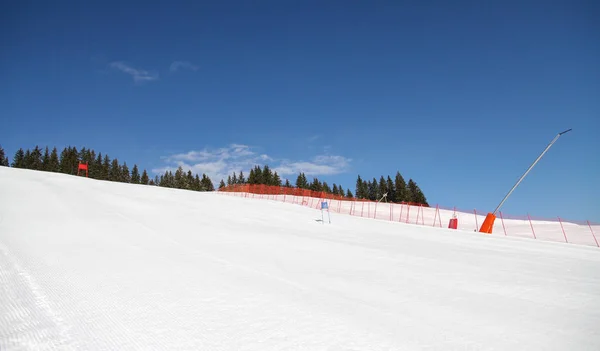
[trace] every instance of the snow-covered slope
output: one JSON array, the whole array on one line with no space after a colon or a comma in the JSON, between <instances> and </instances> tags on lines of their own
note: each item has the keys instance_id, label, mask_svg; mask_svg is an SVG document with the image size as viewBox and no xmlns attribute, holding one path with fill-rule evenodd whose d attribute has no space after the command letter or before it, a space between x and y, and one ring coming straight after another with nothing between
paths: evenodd
<instances>
[{"instance_id":1,"label":"snow-covered slope","mask_svg":"<svg viewBox=\"0 0 600 351\"><path fill-rule=\"evenodd\" d=\"M494 236L332 214L332 224L321 224L319 210L277 202L92 180L56 174L0 167L0 350L343 350L600 350L600 248Z\"/></svg>"}]
</instances>

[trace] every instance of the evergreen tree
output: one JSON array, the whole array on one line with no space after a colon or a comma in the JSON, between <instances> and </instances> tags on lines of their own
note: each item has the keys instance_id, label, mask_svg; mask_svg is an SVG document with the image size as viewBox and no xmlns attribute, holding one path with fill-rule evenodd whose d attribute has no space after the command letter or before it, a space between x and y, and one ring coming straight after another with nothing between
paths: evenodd
<instances>
[{"instance_id":1,"label":"evergreen tree","mask_svg":"<svg viewBox=\"0 0 600 351\"><path fill-rule=\"evenodd\" d=\"M46 146L45 149L42 159L42 170L47 171L49 171L50 161L50 152L48 146Z\"/></svg>"},{"instance_id":2,"label":"evergreen tree","mask_svg":"<svg viewBox=\"0 0 600 351\"><path fill-rule=\"evenodd\" d=\"M234 170L233 175L231 178L231 184L233 185L238 184L238 179L235 171Z\"/></svg>"},{"instance_id":3,"label":"evergreen tree","mask_svg":"<svg viewBox=\"0 0 600 351\"><path fill-rule=\"evenodd\" d=\"M167 187L171 188L175 188L176 187L175 178L171 170L170 170L166 172L166 177Z\"/></svg>"},{"instance_id":4,"label":"evergreen tree","mask_svg":"<svg viewBox=\"0 0 600 351\"><path fill-rule=\"evenodd\" d=\"M76 147L70 147L63 149L63 150L60 156L60 172L67 174L76 175L77 173L79 159L78 153Z\"/></svg>"},{"instance_id":5,"label":"evergreen tree","mask_svg":"<svg viewBox=\"0 0 600 351\"><path fill-rule=\"evenodd\" d=\"M255 166L254 170L255 182L254 184L265 184L263 172L260 166Z\"/></svg>"},{"instance_id":6,"label":"evergreen tree","mask_svg":"<svg viewBox=\"0 0 600 351\"><path fill-rule=\"evenodd\" d=\"M194 183L194 187L193 185L194 190L199 191L203 191L202 187L202 183L197 173L195 176Z\"/></svg>"},{"instance_id":7,"label":"evergreen tree","mask_svg":"<svg viewBox=\"0 0 600 351\"><path fill-rule=\"evenodd\" d=\"M354 197L351 191L349 190L351 189L347 189L346 196L348 198L352 198Z\"/></svg>"},{"instance_id":8,"label":"evergreen tree","mask_svg":"<svg viewBox=\"0 0 600 351\"><path fill-rule=\"evenodd\" d=\"M374 201L377 199L378 191L378 184L376 178L373 178L373 180L368 182L368 199Z\"/></svg>"},{"instance_id":9,"label":"evergreen tree","mask_svg":"<svg viewBox=\"0 0 600 351\"><path fill-rule=\"evenodd\" d=\"M415 198L415 202L416 202L425 206L429 206L429 205L426 198L424 194L418 185L417 184Z\"/></svg>"},{"instance_id":10,"label":"evergreen tree","mask_svg":"<svg viewBox=\"0 0 600 351\"><path fill-rule=\"evenodd\" d=\"M324 182L323 181L322 186L321 192L322 191L329 194L332 193L332 190L326 182Z\"/></svg>"},{"instance_id":11,"label":"evergreen tree","mask_svg":"<svg viewBox=\"0 0 600 351\"><path fill-rule=\"evenodd\" d=\"M304 173L302 171L298 176L296 182L296 187L302 189L309 189L309 185L306 177Z\"/></svg>"},{"instance_id":12,"label":"evergreen tree","mask_svg":"<svg viewBox=\"0 0 600 351\"><path fill-rule=\"evenodd\" d=\"M256 178L255 171L253 167L252 169L250 169L249 175L247 180L248 184L255 184Z\"/></svg>"},{"instance_id":13,"label":"evergreen tree","mask_svg":"<svg viewBox=\"0 0 600 351\"><path fill-rule=\"evenodd\" d=\"M268 165L266 165L263 167L262 174L262 181L260 184L270 185L274 185L274 176L272 172L272 171Z\"/></svg>"},{"instance_id":14,"label":"evergreen tree","mask_svg":"<svg viewBox=\"0 0 600 351\"><path fill-rule=\"evenodd\" d=\"M227 179L227 186L231 186L232 184L232 177L229 175Z\"/></svg>"},{"instance_id":15,"label":"evergreen tree","mask_svg":"<svg viewBox=\"0 0 600 351\"><path fill-rule=\"evenodd\" d=\"M6 157L4 149L0 146L0 166L9 166L9 162L8 157Z\"/></svg>"},{"instance_id":16,"label":"evergreen tree","mask_svg":"<svg viewBox=\"0 0 600 351\"><path fill-rule=\"evenodd\" d=\"M99 179L100 176L101 164L97 164L96 159L96 152L93 150L89 149L85 156L85 161L88 161L89 167L89 177L95 179Z\"/></svg>"},{"instance_id":17,"label":"evergreen tree","mask_svg":"<svg viewBox=\"0 0 600 351\"><path fill-rule=\"evenodd\" d=\"M335 195L339 195L338 192L339 192L336 183L333 183L332 189L332 193Z\"/></svg>"},{"instance_id":18,"label":"evergreen tree","mask_svg":"<svg viewBox=\"0 0 600 351\"><path fill-rule=\"evenodd\" d=\"M0 146L0 166L4 166L8 167L9 165L9 160L5 153L4 149Z\"/></svg>"},{"instance_id":19,"label":"evergreen tree","mask_svg":"<svg viewBox=\"0 0 600 351\"><path fill-rule=\"evenodd\" d=\"M174 182L175 180L175 188L180 189L186 189L187 187L186 181L184 173L182 166L179 166L175 173Z\"/></svg>"},{"instance_id":20,"label":"evergreen tree","mask_svg":"<svg viewBox=\"0 0 600 351\"><path fill-rule=\"evenodd\" d=\"M396 195L395 186L393 181L389 175L388 174L386 182L387 184L387 189L388 195L387 197L389 202L396 202Z\"/></svg>"},{"instance_id":21,"label":"evergreen tree","mask_svg":"<svg viewBox=\"0 0 600 351\"><path fill-rule=\"evenodd\" d=\"M105 155L103 160L101 172L101 179L104 180L110 180L110 173L111 165L111 161L108 155Z\"/></svg>"},{"instance_id":22,"label":"evergreen tree","mask_svg":"<svg viewBox=\"0 0 600 351\"><path fill-rule=\"evenodd\" d=\"M292 186L289 181L290 180L286 179L285 184L284 186L288 188L291 188Z\"/></svg>"},{"instance_id":23,"label":"evergreen tree","mask_svg":"<svg viewBox=\"0 0 600 351\"><path fill-rule=\"evenodd\" d=\"M31 152L28 148L25 152L24 168L27 169L32 169L33 163Z\"/></svg>"},{"instance_id":24,"label":"evergreen tree","mask_svg":"<svg viewBox=\"0 0 600 351\"><path fill-rule=\"evenodd\" d=\"M322 191L322 183L318 180L319 179L315 177L314 176L313 181L310 186L309 189L313 191L318 192Z\"/></svg>"},{"instance_id":25,"label":"evergreen tree","mask_svg":"<svg viewBox=\"0 0 600 351\"><path fill-rule=\"evenodd\" d=\"M408 201L408 197L407 192L406 183L399 171L398 171L395 178L395 198L396 202L406 202Z\"/></svg>"},{"instance_id":26,"label":"evergreen tree","mask_svg":"<svg viewBox=\"0 0 600 351\"><path fill-rule=\"evenodd\" d=\"M428 204L425 196L419 187L416 182L411 179L409 179L408 186L408 193L410 194L411 198L411 202L422 204L428 206Z\"/></svg>"},{"instance_id":27,"label":"evergreen tree","mask_svg":"<svg viewBox=\"0 0 600 351\"><path fill-rule=\"evenodd\" d=\"M226 185L224 181L223 180L222 178L219 185L219 189L222 189L226 187Z\"/></svg>"},{"instance_id":28,"label":"evergreen tree","mask_svg":"<svg viewBox=\"0 0 600 351\"><path fill-rule=\"evenodd\" d=\"M240 171L238 179L238 184L245 184L246 182L246 180L244 176L243 171Z\"/></svg>"},{"instance_id":29,"label":"evergreen tree","mask_svg":"<svg viewBox=\"0 0 600 351\"><path fill-rule=\"evenodd\" d=\"M36 145L34 149L31 153L31 164L30 169L37 170L43 170L42 157L42 153L40 148Z\"/></svg>"},{"instance_id":30,"label":"evergreen tree","mask_svg":"<svg viewBox=\"0 0 600 351\"><path fill-rule=\"evenodd\" d=\"M140 184L141 179L140 176L137 164L134 164L131 174L131 183L136 184Z\"/></svg>"},{"instance_id":31,"label":"evergreen tree","mask_svg":"<svg viewBox=\"0 0 600 351\"><path fill-rule=\"evenodd\" d=\"M192 170L188 170L186 178L187 188L187 189L194 190L194 177L191 171Z\"/></svg>"},{"instance_id":32,"label":"evergreen tree","mask_svg":"<svg viewBox=\"0 0 600 351\"><path fill-rule=\"evenodd\" d=\"M121 180L121 169L118 160L116 158L112 160L111 167L110 167L108 180L110 181L117 182Z\"/></svg>"},{"instance_id":33,"label":"evergreen tree","mask_svg":"<svg viewBox=\"0 0 600 351\"><path fill-rule=\"evenodd\" d=\"M147 171L144 169L141 176L140 182L145 185L149 185L150 180L148 176Z\"/></svg>"},{"instance_id":34,"label":"evergreen tree","mask_svg":"<svg viewBox=\"0 0 600 351\"><path fill-rule=\"evenodd\" d=\"M367 183L358 175L357 179L355 193L356 191L356 197L360 199L368 199L369 197L369 192L368 183Z\"/></svg>"},{"instance_id":35,"label":"evergreen tree","mask_svg":"<svg viewBox=\"0 0 600 351\"><path fill-rule=\"evenodd\" d=\"M103 171L103 158L101 153L98 153L98 154L95 161L94 162L94 168L93 166L94 172L94 177L97 179L101 180L105 180L106 178Z\"/></svg>"},{"instance_id":36,"label":"evergreen tree","mask_svg":"<svg viewBox=\"0 0 600 351\"><path fill-rule=\"evenodd\" d=\"M50 154L50 157L48 163L47 169L45 170L52 172L60 172L60 165L57 148L55 146Z\"/></svg>"},{"instance_id":37,"label":"evergreen tree","mask_svg":"<svg viewBox=\"0 0 600 351\"><path fill-rule=\"evenodd\" d=\"M22 148L19 148L19 150L17 150L13 159L12 167L17 168L25 168L25 154Z\"/></svg>"},{"instance_id":38,"label":"evergreen tree","mask_svg":"<svg viewBox=\"0 0 600 351\"><path fill-rule=\"evenodd\" d=\"M411 179L409 179L407 186L406 195L407 193L407 202L410 202L415 203L416 201L417 190L417 186L415 182Z\"/></svg>"},{"instance_id":39,"label":"evergreen tree","mask_svg":"<svg viewBox=\"0 0 600 351\"><path fill-rule=\"evenodd\" d=\"M126 183L130 183L131 179L131 175L128 167L125 161L121 168L121 176L120 181Z\"/></svg>"},{"instance_id":40,"label":"evergreen tree","mask_svg":"<svg viewBox=\"0 0 600 351\"><path fill-rule=\"evenodd\" d=\"M272 185L276 186L280 186L282 185L282 181L280 177L276 171L273 174Z\"/></svg>"},{"instance_id":41,"label":"evergreen tree","mask_svg":"<svg viewBox=\"0 0 600 351\"><path fill-rule=\"evenodd\" d=\"M201 183L203 191L214 191L214 187L212 182L209 177L206 176L206 174L203 174L201 181Z\"/></svg>"},{"instance_id":42,"label":"evergreen tree","mask_svg":"<svg viewBox=\"0 0 600 351\"><path fill-rule=\"evenodd\" d=\"M378 192L376 197L378 201L379 200L383 197L384 194L388 193L387 184L387 183L383 176L381 176L379 181L378 188Z\"/></svg>"}]
</instances>

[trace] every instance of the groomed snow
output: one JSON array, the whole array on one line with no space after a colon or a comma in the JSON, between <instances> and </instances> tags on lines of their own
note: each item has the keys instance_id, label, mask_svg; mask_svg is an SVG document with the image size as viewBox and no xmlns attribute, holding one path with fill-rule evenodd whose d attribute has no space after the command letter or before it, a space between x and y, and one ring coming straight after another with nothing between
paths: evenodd
<instances>
[{"instance_id":1,"label":"groomed snow","mask_svg":"<svg viewBox=\"0 0 600 351\"><path fill-rule=\"evenodd\" d=\"M468 350L600 350L600 249L594 247L499 236L375 220L332 213L332 224L321 224L319 210L280 202L93 180L58 174L0 167L0 350Z\"/></svg>"}]
</instances>

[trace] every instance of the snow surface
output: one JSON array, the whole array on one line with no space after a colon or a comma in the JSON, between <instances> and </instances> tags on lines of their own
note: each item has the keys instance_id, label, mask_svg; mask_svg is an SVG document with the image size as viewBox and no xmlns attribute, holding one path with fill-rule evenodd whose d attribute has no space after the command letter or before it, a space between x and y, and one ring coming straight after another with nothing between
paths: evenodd
<instances>
[{"instance_id":1,"label":"snow surface","mask_svg":"<svg viewBox=\"0 0 600 351\"><path fill-rule=\"evenodd\" d=\"M320 223L320 210L273 201L101 181L58 174L0 167L0 350L486 350L600 350L600 249L595 247L507 237L376 220L332 213L331 224Z\"/></svg>"},{"instance_id":2,"label":"snow surface","mask_svg":"<svg viewBox=\"0 0 600 351\"><path fill-rule=\"evenodd\" d=\"M436 207L422 207L380 202L321 199L309 197L282 195L266 195L247 193L223 192L228 195L280 201L320 209L320 201L327 200L330 204L330 211L337 213L389 221L409 223L435 227L448 227L449 220L455 216L458 221L458 230L478 232L487 214L480 211L467 212L442 209L437 210ZM504 218L500 211L492 229L494 235L501 235L585 245L599 246L600 225L587 223L575 223L566 221L557 217L553 220L530 220L526 215L521 219L514 219Z\"/></svg>"}]
</instances>

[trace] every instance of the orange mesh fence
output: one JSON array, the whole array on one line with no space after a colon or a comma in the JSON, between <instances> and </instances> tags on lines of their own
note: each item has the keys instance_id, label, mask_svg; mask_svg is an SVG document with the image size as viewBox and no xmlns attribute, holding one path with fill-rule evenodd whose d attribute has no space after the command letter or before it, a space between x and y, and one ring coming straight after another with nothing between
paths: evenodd
<instances>
[{"instance_id":1,"label":"orange mesh fence","mask_svg":"<svg viewBox=\"0 0 600 351\"><path fill-rule=\"evenodd\" d=\"M457 230L478 231L488 212L475 209L446 208L436 205L435 207L414 203L392 203L372 201L367 199L350 198L338 195L298 188L248 184L241 184L224 187L217 191L243 197L266 199L301 205L320 210L321 202L327 199L330 211L338 213L367 218L444 228L450 227L450 223L453 219ZM587 221L568 221L559 217L553 218L543 218L528 216L512 216L499 212L492 231L496 235L520 237L587 245L600 246L595 234L600 233L600 224Z\"/></svg>"}]
</instances>

